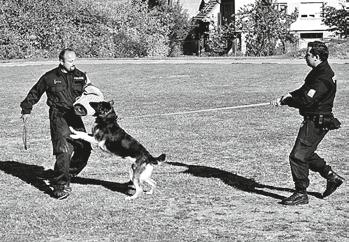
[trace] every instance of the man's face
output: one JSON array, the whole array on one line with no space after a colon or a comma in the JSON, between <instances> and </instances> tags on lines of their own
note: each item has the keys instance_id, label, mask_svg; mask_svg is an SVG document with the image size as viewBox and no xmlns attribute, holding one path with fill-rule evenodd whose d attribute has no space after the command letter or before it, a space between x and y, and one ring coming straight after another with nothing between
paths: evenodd
<instances>
[{"instance_id":1,"label":"man's face","mask_svg":"<svg viewBox=\"0 0 349 242\"><path fill-rule=\"evenodd\" d=\"M312 49L312 47L308 47L306 53L305 57L307 65L310 67L316 67L317 63L318 57L313 55L311 52L310 54L310 50Z\"/></svg>"},{"instance_id":2,"label":"man's face","mask_svg":"<svg viewBox=\"0 0 349 242\"><path fill-rule=\"evenodd\" d=\"M75 69L75 65L76 55L74 52L68 51L64 54L64 56L63 60L60 60L60 64L64 67L65 70L69 72L73 71Z\"/></svg>"}]
</instances>

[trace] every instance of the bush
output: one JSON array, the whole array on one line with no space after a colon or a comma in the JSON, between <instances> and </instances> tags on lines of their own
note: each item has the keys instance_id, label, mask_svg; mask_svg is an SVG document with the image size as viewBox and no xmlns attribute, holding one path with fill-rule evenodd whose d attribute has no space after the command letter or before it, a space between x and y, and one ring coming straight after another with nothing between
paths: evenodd
<instances>
[{"instance_id":1,"label":"bush","mask_svg":"<svg viewBox=\"0 0 349 242\"><path fill-rule=\"evenodd\" d=\"M344 59L349 58L349 40L344 39L340 40L336 39L326 40L326 44L328 48L329 52L329 58L339 58ZM300 58L304 58L304 57L306 53L306 47L302 49L293 51L287 53L286 56L289 57Z\"/></svg>"},{"instance_id":2,"label":"bush","mask_svg":"<svg viewBox=\"0 0 349 242\"><path fill-rule=\"evenodd\" d=\"M330 58L345 58L343 59L349 58L349 40L345 39L343 40L333 40L329 41L328 46Z\"/></svg>"},{"instance_id":3,"label":"bush","mask_svg":"<svg viewBox=\"0 0 349 242\"><path fill-rule=\"evenodd\" d=\"M186 26L187 17L178 6L167 6L160 4L150 10L146 1L138 0L125 1L121 3L113 2L98 2L91 0L29 0L25 1L15 0L0 0L0 38L0 59L6 59L15 58L56 57L58 52L63 48L69 47L75 49L79 57L129 57L162 56L172 55L173 50L177 49L181 32Z\"/></svg>"}]
</instances>

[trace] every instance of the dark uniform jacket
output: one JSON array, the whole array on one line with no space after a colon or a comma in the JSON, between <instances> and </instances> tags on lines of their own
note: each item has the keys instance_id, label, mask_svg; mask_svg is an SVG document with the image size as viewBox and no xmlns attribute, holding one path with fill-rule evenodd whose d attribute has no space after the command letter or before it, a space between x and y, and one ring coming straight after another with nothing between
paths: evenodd
<instances>
[{"instance_id":1,"label":"dark uniform jacket","mask_svg":"<svg viewBox=\"0 0 349 242\"><path fill-rule=\"evenodd\" d=\"M298 108L300 113L302 116L313 115L331 115L336 91L336 81L332 79L334 78L334 73L327 61L324 61L314 68L312 70L307 76L303 85L297 90L291 92L292 98L287 98L282 101L282 103L291 107Z\"/></svg>"},{"instance_id":2,"label":"dark uniform jacket","mask_svg":"<svg viewBox=\"0 0 349 242\"><path fill-rule=\"evenodd\" d=\"M72 108L75 101L77 97L78 97L83 93L83 89L87 81L86 74L77 69L70 73L63 73L60 66L43 75L30 91L24 101L20 105L22 109L22 114L30 114L33 106L35 104L39 101L43 93L46 92L47 96L47 105L51 108L55 108L61 110L67 110Z\"/></svg>"},{"instance_id":3,"label":"dark uniform jacket","mask_svg":"<svg viewBox=\"0 0 349 242\"><path fill-rule=\"evenodd\" d=\"M73 151L72 141L68 142L68 140L70 133L69 126L81 131L85 131L85 127L80 117L75 114L73 105L77 97L81 96L83 92L85 84L87 84L87 79L86 74L77 69L69 73L64 73L61 71L62 67L60 66L44 74L29 92L26 98L21 102L22 114L30 114L33 106L35 104L39 101L45 91L47 95L47 104L50 108L49 113L51 137L54 155L65 153L68 153L67 157L70 157ZM86 162L91 148L90 144L84 144L87 143L77 140L73 142L75 146L79 143L79 149L84 151L88 156L84 160ZM61 161L57 161L58 163L65 162L70 159L64 159Z\"/></svg>"}]
</instances>

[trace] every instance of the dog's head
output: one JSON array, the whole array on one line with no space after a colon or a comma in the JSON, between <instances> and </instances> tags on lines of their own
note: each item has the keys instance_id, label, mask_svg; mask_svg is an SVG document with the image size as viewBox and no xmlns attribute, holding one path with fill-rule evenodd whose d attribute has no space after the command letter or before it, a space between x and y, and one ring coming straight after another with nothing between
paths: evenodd
<instances>
[{"instance_id":1,"label":"dog's head","mask_svg":"<svg viewBox=\"0 0 349 242\"><path fill-rule=\"evenodd\" d=\"M114 114L117 117L113 108L113 106L114 102L112 101L106 102L108 101L104 101L100 102L91 102L89 103L92 108L93 108L95 112L93 115L93 116L97 117L104 118L110 115L110 114Z\"/></svg>"}]
</instances>

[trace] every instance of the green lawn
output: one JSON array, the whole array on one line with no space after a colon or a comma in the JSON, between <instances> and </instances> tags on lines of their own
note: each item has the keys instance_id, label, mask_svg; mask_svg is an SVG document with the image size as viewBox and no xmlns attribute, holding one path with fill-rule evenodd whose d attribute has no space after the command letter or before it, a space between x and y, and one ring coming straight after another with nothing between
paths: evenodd
<instances>
[{"instance_id":1,"label":"green lawn","mask_svg":"<svg viewBox=\"0 0 349 242\"><path fill-rule=\"evenodd\" d=\"M157 64L80 64L79 68L87 72L92 82L104 92L106 99L114 100L120 124L127 132L137 139L155 156L166 152L168 163L156 167L153 176L158 185L153 195L144 195L134 201L124 201L127 194L123 185L128 179L129 162L96 149L92 153L88 165L72 185L73 192L67 200L59 201L52 198L45 182L35 177L44 169L52 169L54 163L49 132L48 109L45 95L34 108L28 129L29 133L29 149L24 151L21 138L22 128L19 104L40 76L55 65L7 66L0 65L1 103L0 182L1 186L0 217L0 241L206 241L348 241L348 186L345 182L340 189L326 199L320 199L319 194L325 190L326 181L317 174L311 173L310 202L307 206L286 207L277 203L294 191L288 160L301 120L297 110L285 107L277 108L267 106L167 116L137 117L142 115L159 114L261 103L266 102L300 86L309 68L304 64L220 64L213 63L197 64L189 63L169 64L165 62ZM335 115L343 122L340 130L330 132L319 147L319 154L326 158L335 171L347 178L349 174L348 157L349 126L348 107L349 85L347 64L334 64L333 68L338 78L338 89L335 106ZM84 120L88 129L92 128L93 118L87 116Z\"/></svg>"}]
</instances>

